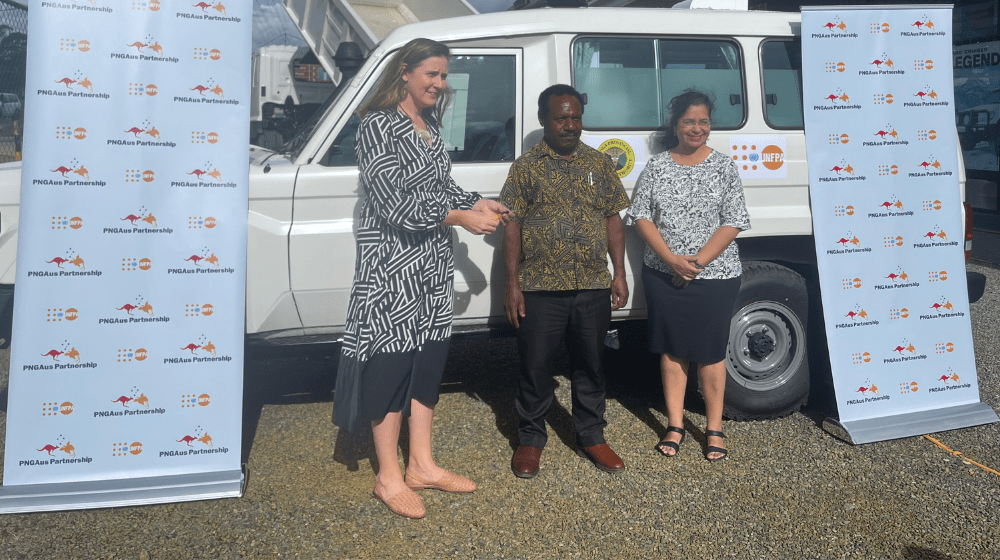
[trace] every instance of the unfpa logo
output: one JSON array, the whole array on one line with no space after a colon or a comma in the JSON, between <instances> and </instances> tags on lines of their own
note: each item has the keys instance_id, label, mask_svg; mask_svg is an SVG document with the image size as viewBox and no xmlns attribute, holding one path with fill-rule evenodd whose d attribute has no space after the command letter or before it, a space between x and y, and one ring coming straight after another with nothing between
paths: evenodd
<instances>
[{"instance_id":1,"label":"unfpa logo","mask_svg":"<svg viewBox=\"0 0 1000 560\"><path fill-rule=\"evenodd\" d=\"M70 321L74 321L79 317L79 313L77 309L71 307L64 310L61 308L53 308L47 309L46 322L60 322L63 320Z\"/></svg>"},{"instance_id":2,"label":"unfpa logo","mask_svg":"<svg viewBox=\"0 0 1000 560\"><path fill-rule=\"evenodd\" d=\"M931 129L932 130L917 130L917 137L918 141L936 140L937 134L935 130Z\"/></svg>"},{"instance_id":3,"label":"unfpa logo","mask_svg":"<svg viewBox=\"0 0 1000 560\"><path fill-rule=\"evenodd\" d=\"M181 408L193 408L197 406L202 407L208 407L211 403L211 399L210 395L206 393L204 393L197 395L193 394L181 395Z\"/></svg>"},{"instance_id":4,"label":"unfpa logo","mask_svg":"<svg viewBox=\"0 0 1000 560\"><path fill-rule=\"evenodd\" d=\"M842 206L839 205L834 207L834 213L835 217L839 217L852 216L855 214L855 209L852 205L848 205Z\"/></svg>"},{"instance_id":5,"label":"unfpa logo","mask_svg":"<svg viewBox=\"0 0 1000 560\"><path fill-rule=\"evenodd\" d=\"M904 243L904 238L901 236L885 236L883 239L884 248L901 247Z\"/></svg>"},{"instance_id":6,"label":"unfpa logo","mask_svg":"<svg viewBox=\"0 0 1000 560\"><path fill-rule=\"evenodd\" d=\"M70 139L83 140L87 138L88 134L85 128L82 127L56 126L56 140L66 140Z\"/></svg>"},{"instance_id":7,"label":"unfpa logo","mask_svg":"<svg viewBox=\"0 0 1000 560\"><path fill-rule=\"evenodd\" d=\"M838 72L842 73L846 71L846 64L843 62L825 62L825 72L830 73Z\"/></svg>"},{"instance_id":8,"label":"unfpa logo","mask_svg":"<svg viewBox=\"0 0 1000 560\"><path fill-rule=\"evenodd\" d=\"M871 353L867 352L853 353L851 355L851 360L853 365L858 365L866 363L870 363L871 359Z\"/></svg>"},{"instance_id":9,"label":"unfpa logo","mask_svg":"<svg viewBox=\"0 0 1000 560\"><path fill-rule=\"evenodd\" d=\"M217 219L211 216L206 217L196 216L188 216L188 225L189 229L199 229L203 228L212 229L217 225Z\"/></svg>"},{"instance_id":10,"label":"unfpa logo","mask_svg":"<svg viewBox=\"0 0 1000 560\"><path fill-rule=\"evenodd\" d=\"M870 29L870 34L889 33L891 28L889 23L879 23L871 23L869 27Z\"/></svg>"},{"instance_id":11,"label":"unfpa logo","mask_svg":"<svg viewBox=\"0 0 1000 560\"><path fill-rule=\"evenodd\" d=\"M161 8L161 0L131 0L130 4L131 10L158 12Z\"/></svg>"},{"instance_id":12,"label":"unfpa logo","mask_svg":"<svg viewBox=\"0 0 1000 560\"><path fill-rule=\"evenodd\" d=\"M943 271L930 271L928 274L928 281L930 282L947 281L948 275L947 271L941 270Z\"/></svg>"},{"instance_id":13,"label":"unfpa logo","mask_svg":"<svg viewBox=\"0 0 1000 560\"><path fill-rule=\"evenodd\" d=\"M52 230L64 230L68 228L75 230L77 230L83 227L83 219L80 217L66 217L52 216L50 226Z\"/></svg>"},{"instance_id":14,"label":"unfpa logo","mask_svg":"<svg viewBox=\"0 0 1000 560\"><path fill-rule=\"evenodd\" d=\"M899 171L898 165L893 164L887 165L878 165L878 175L880 176L897 175Z\"/></svg>"},{"instance_id":15,"label":"unfpa logo","mask_svg":"<svg viewBox=\"0 0 1000 560\"><path fill-rule=\"evenodd\" d=\"M42 404L42 417L53 417L59 415L67 416L73 413L74 409L73 402L61 402L63 403L51 402Z\"/></svg>"},{"instance_id":16,"label":"unfpa logo","mask_svg":"<svg viewBox=\"0 0 1000 560\"><path fill-rule=\"evenodd\" d=\"M91 42L87 40L78 40L70 38L60 38L60 42L59 51L77 51L86 53L90 51L92 46Z\"/></svg>"},{"instance_id":17,"label":"unfpa logo","mask_svg":"<svg viewBox=\"0 0 1000 560\"><path fill-rule=\"evenodd\" d=\"M926 200L922 202L922 210L925 211L940 210L943 205L940 200L936 200L930 201Z\"/></svg>"},{"instance_id":18,"label":"unfpa logo","mask_svg":"<svg viewBox=\"0 0 1000 560\"><path fill-rule=\"evenodd\" d=\"M194 60L209 60L216 61L220 60L222 56L222 52L218 48L195 47L193 56Z\"/></svg>"},{"instance_id":19,"label":"unfpa logo","mask_svg":"<svg viewBox=\"0 0 1000 560\"><path fill-rule=\"evenodd\" d=\"M856 278L850 279L842 279L842 288L846 290L851 289L858 289L862 287L862 282L860 278Z\"/></svg>"},{"instance_id":20,"label":"unfpa logo","mask_svg":"<svg viewBox=\"0 0 1000 560\"><path fill-rule=\"evenodd\" d=\"M140 96L144 95L152 97L158 95L158 87L154 84L148 84L136 82L130 82L128 85L128 94L131 96Z\"/></svg>"},{"instance_id":21,"label":"unfpa logo","mask_svg":"<svg viewBox=\"0 0 1000 560\"><path fill-rule=\"evenodd\" d=\"M191 144L202 144L206 143L211 144L217 144L220 138L218 133L214 132L192 131L191 136Z\"/></svg>"},{"instance_id":22,"label":"unfpa logo","mask_svg":"<svg viewBox=\"0 0 1000 560\"><path fill-rule=\"evenodd\" d=\"M129 455L135 456L141 454L143 450L143 444L140 442L134 442L130 443L124 442L113 443L112 454L113 457L126 457Z\"/></svg>"},{"instance_id":23,"label":"unfpa logo","mask_svg":"<svg viewBox=\"0 0 1000 560\"><path fill-rule=\"evenodd\" d=\"M918 392L919 388L918 384L915 380L911 382L907 383L906 382L900 383L900 394L906 394Z\"/></svg>"},{"instance_id":24,"label":"unfpa logo","mask_svg":"<svg viewBox=\"0 0 1000 560\"><path fill-rule=\"evenodd\" d=\"M892 104L894 100L892 93L874 93L873 96L873 102L875 105Z\"/></svg>"},{"instance_id":25,"label":"unfpa logo","mask_svg":"<svg viewBox=\"0 0 1000 560\"><path fill-rule=\"evenodd\" d=\"M933 69L934 65L933 61L929 59L926 60L920 59L914 61L914 70L920 71L923 70L929 70Z\"/></svg>"},{"instance_id":26,"label":"unfpa logo","mask_svg":"<svg viewBox=\"0 0 1000 560\"><path fill-rule=\"evenodd\" d=\"M848 144L850 140L849 135L845 133L843 134L838 134L834 133L828 135L828 143L831 145L844 144Z\"/></svg>"},{"instance_id":27,"label":"unfpa logo","mask_svg":"<svg viewBox=\"0 0 1000 560\"><path fill-rule=\"evenodd\" d=\"M151 170L126 169L125 174L125 181L129 183L137 183L141 181L143 182L150 183L155 181L155 172Z\"/></svg>"},{"instance_id":28,"label":"unfpa logo","mask_svg":"<svg viewBox=\"0 0 1000 560\"><path fill-rule=\"evenodd\" d=\"M139 348L135 349L118 349L117 356L117 361L120 363L128 363L134 361L140 362L145 361L148 357L148 351L144 348Z\"/></svg>"},{"instance_id":29,"label":"unfpa logo","mask_svg":"<svg viewBox=\"0 0 1000 560\"><path fill-rule=\"evenodd\" d=\"M889 310L889 314L890 320L895 320L904 319L908 318L910 314L908 309L904 307L900 308L894 308Z\"/></svg>"},{"instance_id":30,"label":"unfpa logo","mask_svg":"<svg viewBox=\"0 0 1000 560\"><path fill-rule=\"evenodd\" d=\"M938 354L952 353L955 349L955 345L951 342L947 342L943 343L935 343L935 353Z\"/></svg>"},{"instance_id":31,"label":"unfpa logo","mask_svg":"<svg viewBox=\"0 0 1000 560\"><path fill-rule=\"evenodd\" d=\"M214 307L210 304L185 304L185 317L211 316L214 312Z\"/></svg>"},{"instance_id":32,"label":"unfpa logo","mask_svg":"<svg viewBox=\"0 0 1000 560\"><path fill-rule=\"evenodd\" d=\"M130 272L138 270L147 271L151 269L152 265L152 261L148 258L122 258L122 271Z\"/></svg>"}]
</instances>

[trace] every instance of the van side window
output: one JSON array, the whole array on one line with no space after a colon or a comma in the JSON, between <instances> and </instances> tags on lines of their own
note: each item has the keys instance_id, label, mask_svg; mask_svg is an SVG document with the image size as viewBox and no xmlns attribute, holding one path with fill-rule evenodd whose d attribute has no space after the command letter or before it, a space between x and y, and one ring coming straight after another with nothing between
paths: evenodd
<instances>
[{"instance_id":1,"label":"van side window","mask_svg":"<svg viewBox=\"0 0 1000 560\"><path fill-rule=\"evenodd\" d=\"M504 55L457 55L450 58L447 82L453 96L439 127L451 160L456 163L513 161L515 150L515 96L516 88L515 57ZM357 128L361 122L355 113L350 118L338 135L322 164L328 166L357 166L355 150Z\"/></svg>"},{"instance_id":2,"label":"van side window","mask_svg":"<svg viewBox=\"0 0 1000 560\"><path fill-rule=\"evenodd\" d=\"M689 88L695 88L714 95L713 129L738 129L745 120L745 99L741 53L735 42L721 40L662 39L656 38L581 38L574 43L574 86L587 96L584 124L586 128L637 128L652 129L661 126L667 118L669 100Z\"/></svg>"},{"instance_id":3,"label":"van side window","mask_svg":"<svg viewBox=\"0 0 1000 560\"><path fill-rule=\"evenodd\" d=\"M793 40L768 40L762 43L760 50L764 95L764 115L768 124L774 129L800 129L804 127L802 103L801 59L801 40L797 38Z\"/></svg>"},{"instance_id":4,"label":"van side window","mask_svg":"<svg viewBox=\"0 0 1000 560\"><path fill-rule=\"evenodd\" d=\"M515 107L517 79L515 71L516 61L513 55L455 55L449 61L448 87L453 91L453 97L439 128L453 163L514 161Z\"/></svg>"}]
</instances>

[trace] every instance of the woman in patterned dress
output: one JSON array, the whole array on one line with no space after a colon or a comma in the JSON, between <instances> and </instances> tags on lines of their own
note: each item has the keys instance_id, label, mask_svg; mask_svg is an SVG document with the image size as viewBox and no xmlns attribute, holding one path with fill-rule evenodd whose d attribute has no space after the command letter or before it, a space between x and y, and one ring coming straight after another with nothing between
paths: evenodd
<instances>
[{"instance_id":1,"label":"woman in patterned dress","mask_svg":"<svg viewBox=\"0 0 1000 560\"><path fill-rule=\"evenodd\" d=\"M446 104L448 46L428 39L416 39L405 45L389 64L395 71L384 79L361 109L356 149L364 198L357 230L357 260L336 384L334 422L352 432L370 421L379 464L373 494L397 514L417 519L426 514L421 499L413 490L429 488L455 492L473 492L476 483L437 466L431 454L431 428L450 341L452 317L454 269L451 226L460 226L475 234L491 233L509 214L501 204L462 190L450 176L451 162L437 127ZM405 480L398 464L398 440L403 416L408 417L409 451Z\"/></svg>"},{"instance_id":2,"label":"woman in patterned dress","mask_svg":"<svg viewBox=\"0 0 1000 560\"><path fill-rule=\"evenodd\" d=\"M669 422L668 432L655 449L667 457L675 456L684 437L683 408L689 362L696 362L706 408L706 460L717 461L728 455L723 443L722 418L726 374L725 359L731 314L739 289L742 270L734 237L750 225L737 165L728 157L706 146L711 127L712 100L703 93L690 89L671 100L666 138L668 150L651 158L638 180L626 223L634 224L646 243L642 276L647 303L650 332L650 351L661 354L661 375Z\"/></svg>"}]
</instances>

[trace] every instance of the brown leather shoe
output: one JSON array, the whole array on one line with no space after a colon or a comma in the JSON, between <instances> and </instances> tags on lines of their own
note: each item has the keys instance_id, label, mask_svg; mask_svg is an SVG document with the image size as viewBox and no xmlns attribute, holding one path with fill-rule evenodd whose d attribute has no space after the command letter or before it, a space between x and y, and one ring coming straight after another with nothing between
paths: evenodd
<instances>
[{"instance_id":1,"label":"brown leather shoe","mask_svg":"<svg viewBox=\"0 0 1000 560\"><path fill-rule=\"evenodd\" d=\"M537 475L539 468L540 457L544 449L524 445L520 445L513 456L511 463L511 467L515 475L520 478L532 478Z\"/></svg>"},{"instance_id":2,"label":"brown leather shoe","mask_svg":"<svg viewBox=\"0 0 1000 560\"><path fill-rule=\"evenodd\" d=\"M599 469L606 472L616 474L621 473L625 468L623 461L606 443L593 446L577 448L577 453L588 459Z\"/></svg>"}]
</instances>

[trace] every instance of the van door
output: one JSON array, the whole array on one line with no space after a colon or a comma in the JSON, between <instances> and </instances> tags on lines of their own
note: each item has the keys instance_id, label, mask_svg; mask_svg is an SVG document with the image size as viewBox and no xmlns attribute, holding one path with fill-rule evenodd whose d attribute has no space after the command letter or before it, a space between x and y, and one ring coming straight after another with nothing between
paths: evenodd
<instances>
[{"instance_id":1,"label":"van door","mask_svg":"<svg viewBox=\"0 0 1000 560\"><path fill-rule=\"evenodd\" d=\"M343 330L355 265L355 232L363 195L359 183L354 138L360 121L354 113L387 69L387 60L363 85L321 150L322 156L300 167L296 181L293 220L289 242L291 286L303 327L338 332ZM498 197L513 158L519 153L522 115L522 57L520 49L454 48L449 65L448 85L456 92L440 128L453 162L452 176L463 189L491 198ZM502 229L487 237L474 236L461 228L455 228L455 324L485 325L489 316L503 317L504 272L501 258ZM490 283L495 283L502 288L489 290Z\"/></svg>"}]
</instances>

